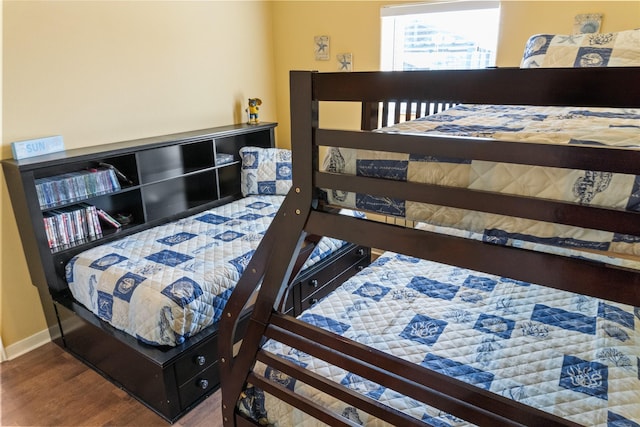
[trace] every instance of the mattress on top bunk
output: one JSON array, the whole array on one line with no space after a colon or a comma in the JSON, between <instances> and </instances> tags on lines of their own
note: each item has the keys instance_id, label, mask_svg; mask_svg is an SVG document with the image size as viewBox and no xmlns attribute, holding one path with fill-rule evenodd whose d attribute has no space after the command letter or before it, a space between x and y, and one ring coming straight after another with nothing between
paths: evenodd
<instances>
[{"instance_id":1,"label":"mattress on top bunk","mask_svg":"<svg viewBox=\"0 0 640 427\"><path fill-rule=\"evenodd\" d=\"M66 266L67 281L74 298L103 320L148 344L174 346L219 320L222 310L241 275L285 197L257 195L247 197L189 217L144 231L88 250L72 258ZM345 242L323 237L303 267L308 268L342 246Z\"/></svg>"},{"instance_id":2,"label":"mattress on top bunk","mask_svg":"<svg viewBox=\"0 0 640 427\"><path fill-rule=\"evenodd\" d=\"M506 397L587 426L640 425L640 310L634 307L397 254L388 252L300 316L301 320L406 360ZM270 339L264 346L265 350L419 419L438 426L461 426L469 423ZM241 412L278 426L321 425L313 418L252 386L246 390L238 405ZM254 372L282 384L361 425L379 426L388 424L258 362Z\"/></svg>"},{"instance_id":3,"label":"mattress on top bunk","mask_svg":"<svg viewBox=\"0 0 640 427\"><path fill-rule=\"evenodd\" d=\"M640 211L640 179L633 175L458 159L340 148L330 148L327 153L323 167L326 171L402 181L408 181L505 193ZM383 129L380 132L481 137L518 142L531 142L555 144L585 144L606 147L640 147L640 109L516 106L460 104L443 112ZM476 212L384 197L330 190L327 195L329 203L373 212L483 233L486 240L504 244L511 239L520 239L542 243L640 255L640 237L617 234L504 216Z\"/></svg>"}]
</instances>

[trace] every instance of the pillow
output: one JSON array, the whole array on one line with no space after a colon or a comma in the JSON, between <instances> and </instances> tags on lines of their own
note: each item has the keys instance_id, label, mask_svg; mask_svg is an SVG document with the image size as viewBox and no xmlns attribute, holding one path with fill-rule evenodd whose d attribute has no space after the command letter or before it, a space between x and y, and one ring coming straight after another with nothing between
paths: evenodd
<instances>
[{"instance_id":1,"label":"pillow","mask_svg":"<svg viewBox=\"0 0 640 427\"><path fill-rule=\"evenodd\" d=\"M594 33L571 35L538 34L531 37L527 42L521 63L520 68L561 68L640 66L640 29L609 33Z\"/></svg>"},{"instance_id":2,"label":"pillow","mask_svg":"<svg viewBox=\"0 0 640 427\"><path fill-rule=\"evenodd\" d=\"M241 188L243 196L252 195L286 195L292 185L292 176L291 151L287 149L273 148L266 148L247 146L241 148L239 152L242 161L241 178Z\"/></svg>"}]
</instances>

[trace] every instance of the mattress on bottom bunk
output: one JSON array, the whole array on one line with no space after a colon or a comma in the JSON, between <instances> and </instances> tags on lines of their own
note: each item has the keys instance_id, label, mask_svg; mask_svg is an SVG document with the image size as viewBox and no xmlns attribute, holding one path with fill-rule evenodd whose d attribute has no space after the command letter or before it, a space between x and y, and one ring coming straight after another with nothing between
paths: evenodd
<instances>
[{"instance_id":1,"label":"mattress on bottom bunk","mask_svg":"<svg viewBox=\"0 0 640 427\"><path fill-rule=\"evenodd\" d=\"M634 307L387 252L372 264L300 316L302 320L369 346L523 403L588 426L640 425L640 310ZM470 425L464 421L277 342L270 339L264 346L266 350L417 418L438 426ZM239 403L240 411L278 426L321 425L315 419L255 388L249 388ZM254 371L318 402L361 425L388 425L259 362Z\"/></svg>"},{"instance_id":2,"label":"mattress on bottom bunk","mask_svg":"<svg viewBox=\"0 0 640 427\"><path fill-rule=\"evenodd\" d=\"M491 162L339 148L328 149L324 167L329 172L465 188L557 200L636 211L640 211L640 179L634 175ZM466 137L479 137L521 143L533 142L563 145L592 145L602 147L640 148L640 109L552 107L461 104L440 113L381 129L380 132ZM334 190L328 192L329 202L336 205L484 233L488 241L503 243L512 238L562 246L585 248L640 255L640 237L623 235L498 215L444 207L404 200Z\"/></svg>"},{"instance_id":3,"label":"mattress on bottom bunk","mask_svg":"<svg viewBox=\"0 0 640 427\"><path fill-rule=\"evenodd\" d=\"M247 197L213 209L96 247L79 254L70 260L66 267L67 282L74 298L102 319L148 344L174 346L219 320L222 310L241 275L283 201L285 196L262 196ZM344 242L335 239L323 238L305 264L306 269L342 246Z\"/></svg>"}]
</instances>

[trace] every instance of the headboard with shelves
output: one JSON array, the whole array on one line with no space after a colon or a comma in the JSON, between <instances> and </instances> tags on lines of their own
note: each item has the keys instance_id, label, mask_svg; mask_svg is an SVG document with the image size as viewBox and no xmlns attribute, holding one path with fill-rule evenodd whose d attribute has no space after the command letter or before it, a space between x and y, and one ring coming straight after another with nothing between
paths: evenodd
<instances>
[{"instance_id":1,"label":"headboard with shelves","mask_svg":"<svg viewBox=\"0 0 640 427\"><path fill-rule=\"evenodd\" d=\"M273 146L275 123L262 123L258 125L239 124L70 150L23 160L6 159L2 162L13 206L28 262L32 281L40 290L54 294L65 291L64 266L68 260L80 251L102 243L204 210L240 197L240 159L238 151L242 146L255 145L264 147ZM45 214L55 208L75 206L81 203L90 204L114 217L120 214L130 217L131 222L117 229L102 223L102 234L96 238L89 238L70 244L50 248L44 221ZM37 180L56 177L64 174L109 166L119 172L120 188L104 194L95 195L50 207L41 208L36 189Z\"/></svg>"}]
</instances>

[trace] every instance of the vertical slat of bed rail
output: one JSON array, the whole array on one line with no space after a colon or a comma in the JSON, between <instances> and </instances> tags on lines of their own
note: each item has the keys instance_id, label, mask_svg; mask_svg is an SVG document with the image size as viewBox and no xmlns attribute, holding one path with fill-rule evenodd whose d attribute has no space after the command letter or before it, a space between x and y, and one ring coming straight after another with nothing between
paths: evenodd
<instances>
[{"instance_id":1,"label":"vertical slat of bed rail","mask_svg":"<svg viewBox=\"0 0 640 427\"><path fill-rule=\"evenodd\" d=\"M361 127L362 130L373 130L379 127L379 102L362 102Z\"/></svg>"},{"instance_id":2,"label":"vertical slat of bed rail","mask_svg":"<svg viewBox=\"0 0 640 427\"><path fill-rule=\"evenodd\" d=\"M400 123L401 113L401 109L402 105L406 105L406 101L401 101L399 100L394 102L394 119L392 124L395 124Z\"/></svg>"},{"instance_id":3,"label":"vertical slat of bed rail","mask_svg":"<svg viewBox=\"0 0 640 427\"><path fill-rule=\"evenodd\" d=\"M414 103L414 101L408 101L406 102L405 115L405 121L409 121L412 120L412 111ZM419 104L419 102L416 102L416 109Z\"/></svg>"},{"instance_id":4,"label":"vertical slat of bed rail","mask_svg":"<svg viewBox=\"0 0 640 427\"><path fill-rule=\"evenodd\" d=\"M270 243L265 236L256 252L261 254L268 249L268 259L260 258L260 263L246 273L257 275L264 270L264 278L253 309L247 334L243 340L237 357L233 360L227 347L226 357L220 359L222 390L222 404L223 424L228 427L234 423L235 407L259 348L264 330L271 314L289 279L305 236L304 227L311 208L313 191L312 184L312 169L308 165L314 164L313 126L318 120L318 103L312 99L312 72L294 72L290 74L291 87L292 143L293 185L268 230ZM224 335L228 341L232 336L236 314L224 308L223 318L230 321L220 324L226 328Z\"/></svg>"},{"instance_id":5,"label":"vertical slat of bed rail","mask_svg":"<svg viewBox=\"0 0 640 427\"><path fill-rule=\"evenodd\" d=\"M382 110L382 114L381 127L385 127L389 125L388 116L389 118L389 110L390 106L389 105L389 101L383 101L382 103L383 107Z\"/></svg>"}]
</instances>

